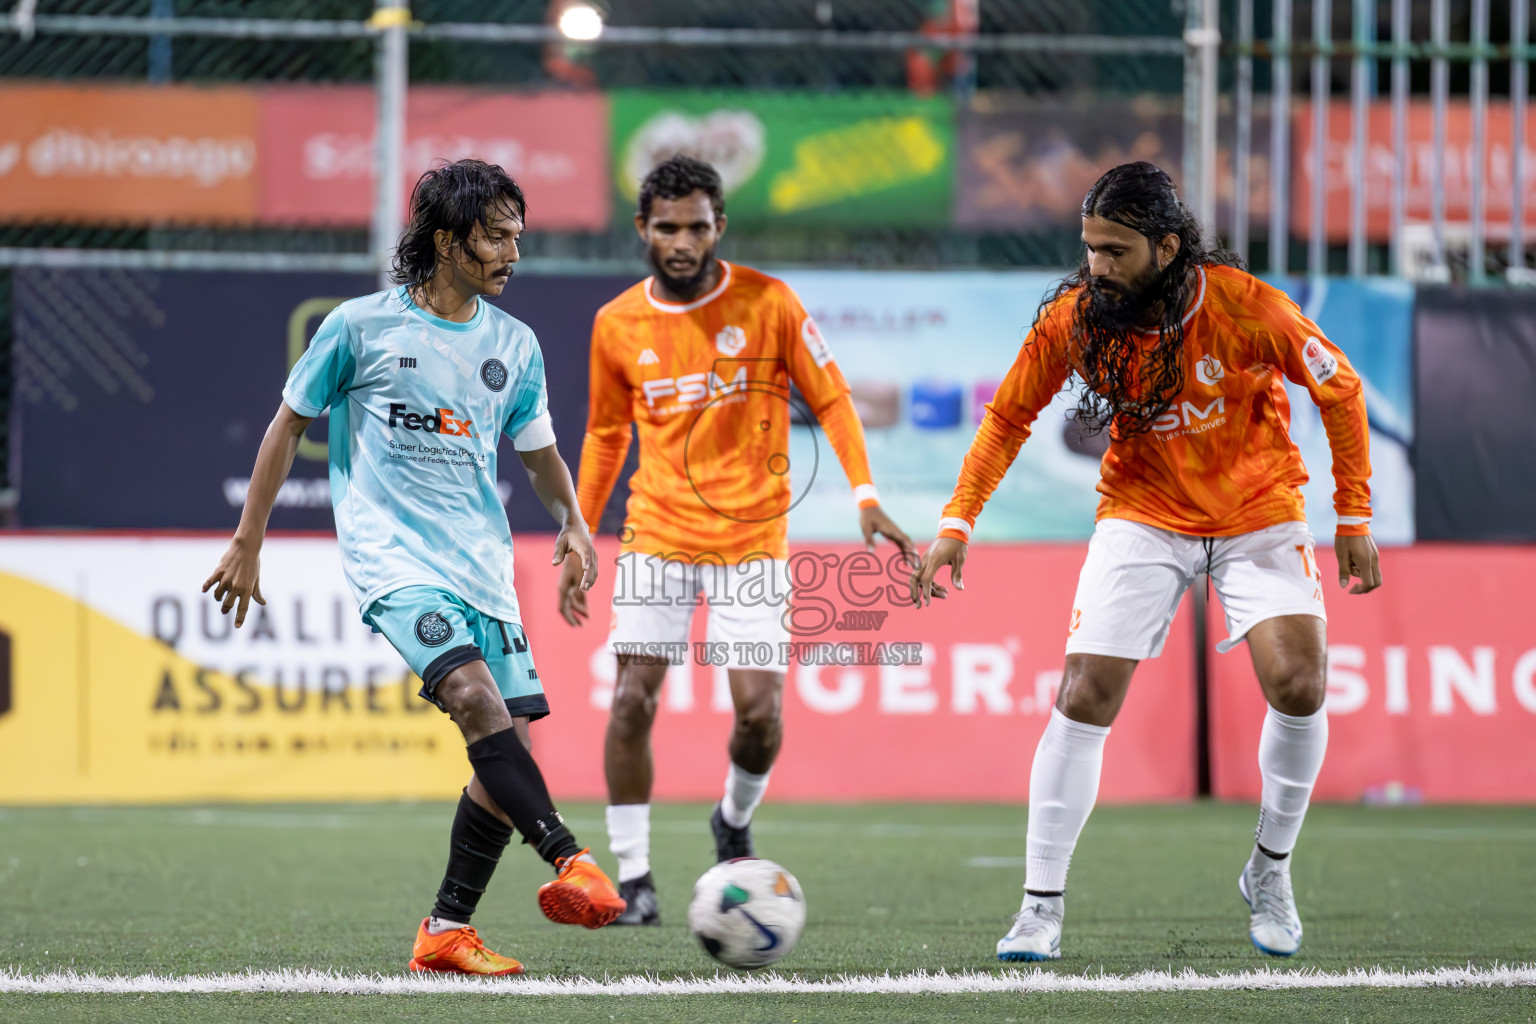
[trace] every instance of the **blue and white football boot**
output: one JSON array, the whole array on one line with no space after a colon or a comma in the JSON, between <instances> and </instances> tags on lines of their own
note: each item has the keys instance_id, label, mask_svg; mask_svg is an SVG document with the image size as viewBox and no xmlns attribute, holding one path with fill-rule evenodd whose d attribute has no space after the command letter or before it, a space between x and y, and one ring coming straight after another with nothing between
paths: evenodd
<instances>
[{"instance_id":1,"label":"blue and white football boot","mask_svg":"<svg viewBox=\"0 0 1536 1024\"><path fill-rule=\"evenodd\" d=\"M1064 896L1037 896L1026 893L1021 910L1015 915L1012 927L996 945L997 959L1008 962L1053 960L1060 958L1060 944L1064 914Z\"/></svg>"},{"instance_id":2,"label":"blue and white football boot","mask_svg":"<svg viewBox=\"0 0 1536 1024\"><path fill-rule=\"evenodd\" d=\"M1262 952L1273 956L1288 957L1296 953L1300 947L1303 932L1294 897L1289 873L1290 859L1274 860L1255 849L1239 878L1239 891L1251 909L1249 934L1253 945Z\"/></svg>"}]
</instances>

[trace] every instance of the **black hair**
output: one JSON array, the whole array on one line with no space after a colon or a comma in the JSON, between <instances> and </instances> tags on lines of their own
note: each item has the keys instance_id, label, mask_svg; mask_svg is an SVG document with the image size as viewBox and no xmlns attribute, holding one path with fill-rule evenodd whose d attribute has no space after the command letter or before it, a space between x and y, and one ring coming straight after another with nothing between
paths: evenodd
<instances>
[{"instance_id":1,"label":"black hair","mask_svg":"<svg viewBox=\"0 0 1536 1024\"><path fill-rule=\"evenodd\" d=\"M1168 174L1151 163L1143 161L1118 165L1101 176L1084 196L1080 216L1101 218L1131 228L1146 238L1155 258L1158 244L1171 233L1181 242L1176 254L1148 284L1140 297L1141 309L1160 307L1159 340L1144 351L1133 337L1134 327L1102 314L1106 301L1090 272L1086 251L1078 268L1048 293L1037 312L1037 325L1057 300L1076 291L1069 348L1075 377L1081 383L1075 417L1089 434L1112 428L1113 437L1124 438L1148 431L1183 389L1183 321L1190 303L1195 268L1204 265L1242 266L1238 256L1208 241L1198 219L1180 200Z\"/></svg>"},{"instance_id":2,"label":"black hair","mask_svg":"<svg viewBox=\"0 0 1536 1024\"><path fill-rule=\"evenodd\" d=\"M391 280L417 288L432 278L438 269L439 257L434 238L436 230L447 230L466 255L476 259L469 240L476 224L486 227L488 213L509 208L520 220L526 220L526 200L520 187L500 166L473 159L461 159L429 170L420 177L412 192L410 219L396 249L391 268Z\"/></svg>"},{"instance_id":3,"label":"black hair","mask_svg":"<svg viewBox=\"0 0 1536 1024\"><path fill-rule=\"evenodd\" d=\"M655 166L642 181L638 197L638 213L643 219L648 218L654 199L659 198L671 200L684 198L695 191L703 191L708 197L717 218L725 212L725 199L721 177L714 167L707 163L683 154L677 154Z\"/></svg>"}]
</instances>

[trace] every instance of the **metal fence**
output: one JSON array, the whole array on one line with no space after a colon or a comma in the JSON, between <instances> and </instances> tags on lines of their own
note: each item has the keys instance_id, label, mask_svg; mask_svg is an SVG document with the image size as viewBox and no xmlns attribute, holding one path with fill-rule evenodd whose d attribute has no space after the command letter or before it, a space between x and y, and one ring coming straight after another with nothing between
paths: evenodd
<instances>
[{"instance_id":1,"label":"metal fence","mask_svg":"<svg viewBox=\"0 0 1536 1024\"><path fill-rule=\"evenodd\" d=\"M1150 94L1183 98L1182 182L1186 197L1257 269L1524 281L1530 276L1525 226L1529 0L770 0L642 0L610 5L601 37L576 43L550 20L564 0L416 0L246 0L18 0L0 23L0 77L82 81L375 83L380 103L378 167L398 161L403 83L480 83L522 88L739 88L847 93L874 88L911 88L914 60L941 65L960 103L999 92L1107 98ZM15 222L0 225L0 264L95 262L159 266L378 267L398 222L397 175L382 173L372 228L205 227ZM857 265L1059 265L1076 259L1076 226L1065 222L1022 230L884 225L832 227L771 225L732 232L734 252L749 261ZM529 252L550 267L636 265L633 239L621 225L605 231L534 233ZM1367 214L1374 195L1371 146L1384 146L1399 171L1429 154L1421 183L1391 174L1390 225L1383 232ZM1427 103L1433 138L1410 147L1410 114ZM1455 190L1467 193L1464 213L1446 206ZM1471 138L1451 146L1447 137L1466 128ZM1385 133L1372 112L1391 109ZM1328 163L1343 149L1344 174Z\"/></svg>"}]
</instances>

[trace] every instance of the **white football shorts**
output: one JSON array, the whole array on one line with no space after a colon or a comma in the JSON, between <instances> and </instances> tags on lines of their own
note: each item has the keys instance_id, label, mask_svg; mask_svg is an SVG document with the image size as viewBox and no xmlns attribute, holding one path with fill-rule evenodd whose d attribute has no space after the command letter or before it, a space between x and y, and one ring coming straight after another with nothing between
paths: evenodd
<instances>
[{"instance_id":1,"label":"white football shorts","mask_svg":"<svg viewBox=\"0 0 1536 1024\"><path fill-rule=\"evenodd\" d=\"M1201 573L1208 573L1224 610L1229 637L1215 645L1221 654L1235 647L1259 621L1297 613L1326 619L1323 591L1314 555L1314 540L1305 522L1290 522L1235 536L1206 538L1172 532L1129 520L1103 519L1096 524L1073 602L1066 652L1106 655L1139 660L1160 655L1180 600Z\"/></svg>"},{"instance_id":2,"label":"white football shorts","mask_svg":"<svg viewBox=\"0 0 1536 1024\"><path fill-rule=\"evenodd\" d=\"M730 565L667 560L631 552L620 556L617 563L609 646L616 652L634 644L687 644L694 610L702 603L708 606L706 641L726 645L725 667L787 671L781 663L781 645L791 640L786 621L792 589L785 559L758 559ZM761 645L768 644L773 656L766 666L740 645L751 644L761 654Z\"/></svg>"}]
</instances>

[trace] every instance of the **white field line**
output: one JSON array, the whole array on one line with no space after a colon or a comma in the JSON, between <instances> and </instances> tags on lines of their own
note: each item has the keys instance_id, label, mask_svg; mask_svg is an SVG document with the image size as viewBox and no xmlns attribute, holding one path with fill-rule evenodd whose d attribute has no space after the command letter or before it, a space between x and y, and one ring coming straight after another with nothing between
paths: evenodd
<instances>
[{"instance_id":1,"label":"white field line","mask_svg":"<svg viewBox=\"0 0 1536 1024\"><path fill-rule=\"evenodd\" d=\"M1536 988L1536 964L1483 967L1473 966L1412 971L1355 968L1345 972L1266 969L1202 975L1189 968L1178 972L1146 971L1131 975L1054 973L1043 969L951 974L947 972L851 976L814 980L774 973L760 975L730 974L671 980L641 976L614 978L516 978L486 979L436 975L366 975L310 970L251 971L229 974L178 976L110 976L65 972L36 975L0 970L0 994L288 993L352 995L479 994L503 996L644 995L1075 993L1117 993L1303 989Z\"/></svg>"}]
</instances>

